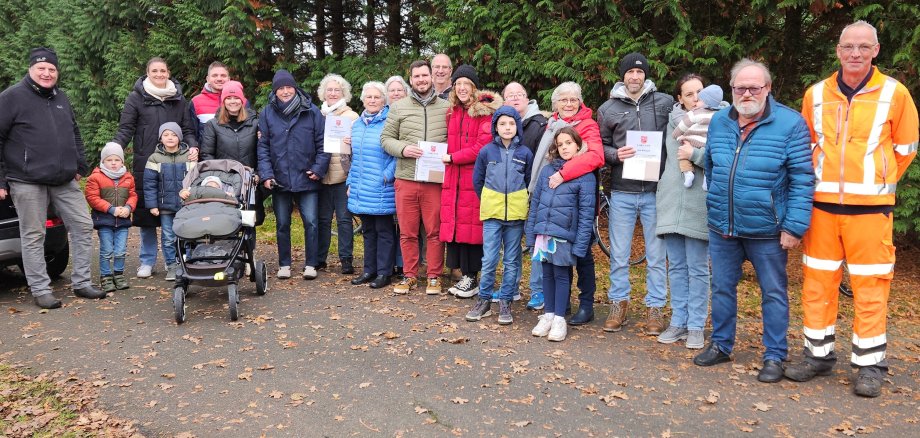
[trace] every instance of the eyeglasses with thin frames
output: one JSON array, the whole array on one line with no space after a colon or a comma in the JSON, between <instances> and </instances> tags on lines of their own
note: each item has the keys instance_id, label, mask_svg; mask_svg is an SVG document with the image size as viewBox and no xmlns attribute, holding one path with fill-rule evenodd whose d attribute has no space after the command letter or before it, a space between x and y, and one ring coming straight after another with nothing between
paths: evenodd
<instances>
[{"instance_id":1,"label":"eyeglasses with thin frames","mask_svg":"<svg viewBox=\"0 0 920 438\"><path fill-rule=\"evenodd\" d=\"M838 44L837 46L842 52L847 53L851 53L855 50L857 50L862 54L869 54L876 46L875 44L871 45L863 44L864 45L842 44Z\"/></svg>"},{"instance_id":2,"label":"eyeglasses with thin frames","mask_svg":"<svg viewBox=\"0 0 920 438\"><path fill-rule=\"evenodd\" d=\"M732 89L733 93L739 96L743 96L746 92L750 92L751 95L754 96L760 95L762 91L766 88L766 86L752 87L734 87L733 85Z\"/></svg>"}]
</instances>

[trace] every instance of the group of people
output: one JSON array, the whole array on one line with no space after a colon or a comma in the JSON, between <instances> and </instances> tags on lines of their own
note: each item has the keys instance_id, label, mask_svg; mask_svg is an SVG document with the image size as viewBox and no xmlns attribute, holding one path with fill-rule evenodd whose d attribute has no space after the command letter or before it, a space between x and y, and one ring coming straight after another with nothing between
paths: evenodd
<instances>
[{"instance_id":1,"label":"group of people","mask_svg":"<svg viewBox=\"0 0 920 438\"><path fill-rule=\"evenodd\" d=\"M595 264L591 249L598 196L597 169L610 166L610 310L602 330L615 333L629 323L630 288L628 259L636 221L641 221L647 259L644 331L662 343L686 342L686 348L703 349L692 361L702 367L731 361L737 316L737 288L745 259L753 264L762 295L764 355L758 381L809 380L834 369L838 285L846 261L856 306L850 363L858 369L855 394L878 397L886 370L886 310L894 263L892 228L896 185L916 154L919 134L917 109L906 88L871 64L880 49L874 26L860 20L843 29L836 50L841 69L807 90L801 112L777 102L771 94L772 76L765 64L744 58L733 66L729 82L732 103L723 102L723 90L693 73L680 78L673 96L657 91L646 56L632 52L618 61L620 80L595 115L584 103L579 84L565 81L551 92L552 111L545 115L520 83L510 81L501 93L484 90L473 66L456 66L443 54L410 64L408 83L400 76L361 85L361 114L350 109L351 85L341 75L329 74L318 84L316 105L289 72L280 69L273 78L268 105L257 115L223 63L210 64L204 89L188 103L162 58L152 58L126 101L116 138L102 149L100 165L87 181L88 214L77 181L89 173L80 136L66 95L57 86L57 57L47 48L32 50L28 76L0 94L0 199L11 194L19 212L26 275L36 303L43 308L60 307L44 271L42 246L45 207L52 203L70 231L75 254L88 254L92 247L89 229L98 228L103 291L92 286L88 257L73 258L74 294L92 299L129 286L123 272L128 226L141 227L140 278L152 276L157 263L157 231L159 225L168 280L176 274L171 216L181 205L181 178L193 161L220 158L234 159L256 170L260 200L271 195L276 224L279 278L291 278L290 218L296 203L306 231L302 278L312 279L325 267L335 215L342 274L354 273L352 214L360 216L365 247L363 269L350 283L379 289L391 284L398 264L403 271L392 291L401 295L423 286L427 294L441 294L445 262L455 282L447 291L460 298L476 297L465 319L474 322L490 316L497 301L499 324L513 324L511 304L519 298L523 258L531 259L529 308L543 311L531 334L554 341L565 340L568 325L584 325L594 320ZM804 360L787 366L789 310L786 265L789 250L804 243ZM633 179L623 173L637 153L630 131L661 132L661 162L655 179ZM445 143L443 182L418 178L416 167L431 143ZM343 153L324 152L324 122L332 114L352 122ZM568 319L573 268L577 274L578 308ZM133 172L125 171L123 147L133 142ZM711 301L712 334L706 345L704 331ZM503 264L502 279L496 282L499 259ZM671 314L665 322L669 289Z\"/></svg>"}]
</instances>

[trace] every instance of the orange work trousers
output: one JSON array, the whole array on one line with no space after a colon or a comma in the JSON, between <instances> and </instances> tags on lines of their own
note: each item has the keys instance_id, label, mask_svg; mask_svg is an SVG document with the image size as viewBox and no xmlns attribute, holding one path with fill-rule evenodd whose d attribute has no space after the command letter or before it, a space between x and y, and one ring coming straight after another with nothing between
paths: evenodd
<instances>
[{"instance_id":1,"label":"orange work trousers","mask_svg":"<svg viewBox=\"0 0 920 438\"><path fill-rule=\"evenodd\" d=\"M804 238L804 254L803 258L804 280L802 295L806 357L834 361L835 325L837 319L839 285L842 278L844 260L848 271L854 298L855 315L852 342L851 364L858 367L871 366L888 367L885 359L886 343L887 306L895 259L895 250L892 240L893 215L880 213L856 215L838 215L814 208L809 229Z\"/></svg>"}]
</instances>

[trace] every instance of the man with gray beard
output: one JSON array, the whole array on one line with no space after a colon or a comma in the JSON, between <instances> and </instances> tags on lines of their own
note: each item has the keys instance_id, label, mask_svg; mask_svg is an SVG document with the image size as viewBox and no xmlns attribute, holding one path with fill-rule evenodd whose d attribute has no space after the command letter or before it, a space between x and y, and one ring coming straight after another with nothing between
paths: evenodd
<instances>
[{"instance_id":1,"label":"man with gray beard","mask_svg":"<svg viewBox=\"0 0 920 438\"><path fill-rule=\"evenodd\" d=\"M705 171L709 186L707 200L710 256L712 267L712 332L710 344L692 360L697 366L710 366L730 361L734 343L737 318L737 285L741 278L743 261L750 260L756 272L762 296L764 364L757 377L760 382L775 383L783 378L783 362L788 354L787 335L789 312L786 269L788 250L798 246L809 225L815 180L810 154L810 133L801 114L777 102L771 95L771 74L764 64L744 58L733 67L730 81L734 106L718 111L711 120L705 152Z\"/></svg>"}]
</instances>

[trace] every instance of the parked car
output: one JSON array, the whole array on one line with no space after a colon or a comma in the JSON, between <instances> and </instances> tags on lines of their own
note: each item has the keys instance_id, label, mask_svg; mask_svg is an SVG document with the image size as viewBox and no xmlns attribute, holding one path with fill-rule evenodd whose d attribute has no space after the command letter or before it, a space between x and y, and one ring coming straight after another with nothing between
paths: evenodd
<instances>
[{"instance_id":1,"label":"parked car","mask_svg":"<svg viewBox=\"0 0 920 438\"><path fill-rule=\"evenodd\" d=\"M0 201L0 267L18 265L19 269L24 272L23 267L18 215L9 196L5 199ZM66 270L69 260L69 247L67 231L61 219L49 207L49 216L46 221L45 254L48 276L53 279L58 277Z\"/></svg>"}]
</instances>

